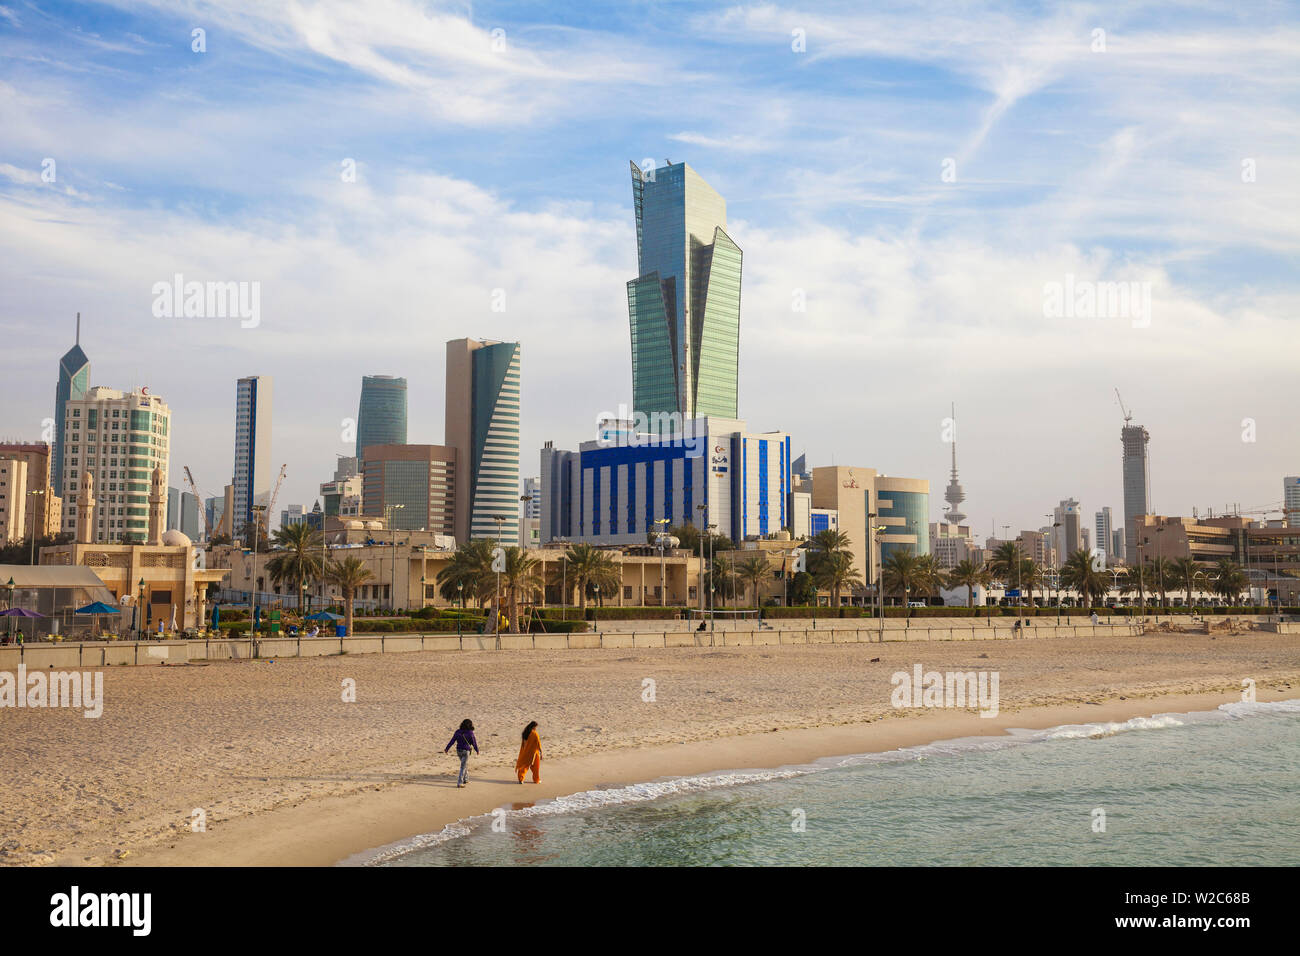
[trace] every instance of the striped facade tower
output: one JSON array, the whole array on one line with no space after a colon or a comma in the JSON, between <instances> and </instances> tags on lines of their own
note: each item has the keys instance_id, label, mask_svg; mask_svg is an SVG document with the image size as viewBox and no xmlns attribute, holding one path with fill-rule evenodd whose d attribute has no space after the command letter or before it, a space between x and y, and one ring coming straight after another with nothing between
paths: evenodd
<instances>
[{"instance_id":1,"label":"striped facade tower","mask_svg":"<svg viewBox=\"0 0 1300 956\"><path fill-rule=\"evenodd\" d=\"M505 546L518 546L520 406L520 344L487 340L458 339L447 343L446 406L445 443L457 449L455 536L458 543L479 538L498 540Z\"/></svg>"}]
</instances>

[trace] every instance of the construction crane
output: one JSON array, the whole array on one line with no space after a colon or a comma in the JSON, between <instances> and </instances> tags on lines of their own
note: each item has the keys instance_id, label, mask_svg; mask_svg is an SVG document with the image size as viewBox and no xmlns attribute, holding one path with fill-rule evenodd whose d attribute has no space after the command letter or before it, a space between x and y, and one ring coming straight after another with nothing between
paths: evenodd
<instances>
[{"instance_id":1,"label":"construction crane","mask_svg":"<svg viewBox=\"0 0 1300 956\"><path fill-rule=\"evenodd\" d=\"M1119 405L1124 416L1125 425L1128 425L1132 418L1132 413L1125 407L1117 387L1116 386L1115 391Z\"/></svg>"},{"instance_id":2,"label":"construction crane","mask_svg":"<svg viewBox=\"0 0 1300 956\"><path fill-rule=\"evenodd\" d=\"M212 541L213 533L204 498L199 491L188 466L183 466L185 477L191 491L198 503L198 509L203 517L205 536L208 541Z\"/></svg>"},{"instance_id":3,"label":"construction crane","mask_svg":"<svg viewBox=\"0 0 1300 956\"><path fill-rule=\"evenodd\" d=\"M269 528L270 516L273 509L281 487L286 474L287 464L282 464L279 474L265 510L266 522L262 530L269 535Z\"/></svg>"}]
</instances>

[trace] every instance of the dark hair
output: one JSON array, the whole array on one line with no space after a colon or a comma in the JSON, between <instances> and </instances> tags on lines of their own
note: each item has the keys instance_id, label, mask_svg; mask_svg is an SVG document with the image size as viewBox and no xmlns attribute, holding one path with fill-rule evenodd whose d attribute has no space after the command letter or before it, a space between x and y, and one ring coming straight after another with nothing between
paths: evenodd
<instances>
[{"instance_id":1,"label":"dark hair","mask_svg":"<svg viewBox=\"0 0 1300 956\"><path fill-rule=\"evenodd\" d=\"M538 725L536 721L531 721L524 729L522 733L522 740L526 742L531 734Z\"/></svg>"},{"instance_id":2,"label":"dark hair","mask_svg":"<svg viewBox=\"0 0 1300 956\"><path fill-rule=\"evenodd\" d=\"M459 729L462 731L474 731L473 721L467 718L461 722Z\"/></svg>"}]
</instances>

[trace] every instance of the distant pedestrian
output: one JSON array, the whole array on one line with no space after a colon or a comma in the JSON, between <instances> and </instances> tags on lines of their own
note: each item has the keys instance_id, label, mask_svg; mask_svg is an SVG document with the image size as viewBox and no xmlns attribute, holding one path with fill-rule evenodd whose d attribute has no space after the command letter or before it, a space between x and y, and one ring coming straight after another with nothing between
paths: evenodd
<instances>
[{"instance_id":1,"label":"distant pedestrian","mask_svg":"<svg viewBox=\"0 0 1300 956\"><path fill-rule=\"evenodd\" d=\"M1090 620L1092 625L1097 625L1099 622L1099 618L1097 612L1094 610L1091 614Z\"/></svg>"},{"instance_id":2,"label":"distant pedestrian","mask_svg":"<svg viewBox=\"0 0 1300 956\"><path fill-rule=\"evenodd\" d=\"M531 769L534 784L540 784L540 767L542 754L539 734L537 732L538 722L532 721L524 729L522 733L522 742L516 765L516 771L519 783L523 784L526 773Z\"/></svg>"},{"instance_id":3,"label":"distant pedestrian","mask_svg":"<svg viewBox=\"0 0 1300 956\"><path fill-rule=\"evenodd\" d=\"M1013 637L1019 637L1021 629L1021 621L1018 617L1013 624Z\"/></svg>"},{"instance_id":4,"label":"distant pedestrian","mask_svg":"<svg viewBox=\"0 0 1300 956\"><path fill-rule=\"evenodd\" d=\"M478 755L479 750L474 733L474 726L469 718L463 720L451 739L444 748L444 753L448 752L453 744L455 744L460 765L457 781L457 788L467 787L467 765L471 750Z\"/></svg>"}]
</instances>

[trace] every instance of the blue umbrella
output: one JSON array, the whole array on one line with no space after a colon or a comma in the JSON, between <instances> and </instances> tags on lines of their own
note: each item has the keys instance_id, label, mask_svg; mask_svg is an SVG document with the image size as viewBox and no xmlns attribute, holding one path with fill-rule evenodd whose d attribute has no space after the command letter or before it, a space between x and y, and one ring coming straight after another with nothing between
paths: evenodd
<instances>
[{"instance_id":1,"label":"blue umbrella","mask_svg":"<svg viewBox=\"0 0 1300 956\"><path fill-rule=\"evenodd\" d=\"M220 617L220 603L214 604L212 619L212 626L214 630L219 629Z\"/></svg>"},{"instance_id":2,"label":"blue umbrella","mask_svg":"<svg viewBox=\"0 0 1300 956\"><path fill-rule=\"evenodd\" d=\"M343 616L326 611L322 611L308 616L307 620L334 621L342 620Z\"/></svg>"},{"instance_id":3,"label":"blue umbrella","mask_svg":"<svg viewBox=\"0 0 1300 956\"><path fill-rule=\"evenodd\" d=\"M261 607L259 606L254 609L254 619L253 630L260 630L260 625Z\"/></svg>"},{"instance_id":4,"label":"blue umbrella","mask_svg":"<svg viewBox=\"0 0 1300 956\"><path fill-rule=\"evenodd\" d=\"M78 609L73 613L78 614L91 614L95 615L108 614L117 614L121 613L120 608L98 601Z\"/></svg>"}]
</instances>

